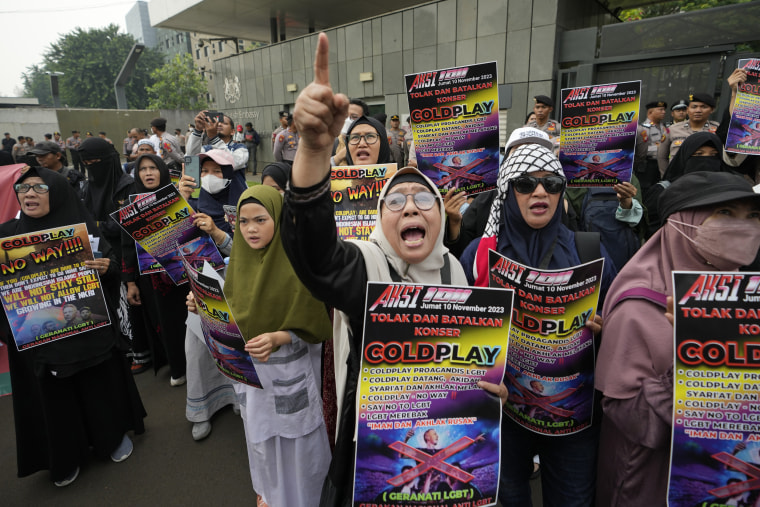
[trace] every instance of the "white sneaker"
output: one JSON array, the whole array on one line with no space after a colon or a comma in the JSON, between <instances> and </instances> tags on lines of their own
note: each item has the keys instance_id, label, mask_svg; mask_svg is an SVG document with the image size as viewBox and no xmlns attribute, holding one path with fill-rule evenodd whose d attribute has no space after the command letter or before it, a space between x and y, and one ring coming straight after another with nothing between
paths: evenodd
<instances>
[{"instance_id":1,"label":"white sneaker","mask_svg":"<svg viewBox=\"0 0 760 507\"><path fill-rule=\"evenodd\" d=\"M111 453L111 457L112 461L118 463L123 461L130 457L133 451L133 444L130 438L125 434L121 442L117 448Z\"/></svg>"},{"instance_id":2,"label":"white sneaker","mask_svg":"<svg viewBox=\"0 0 760 507\"><path fill-rule=\"evenodd\" d=\"M60 481L54 481L55 486L60 487L64 487L69 485L75 481L78 476L80 469L78 466L73 473L68 477Z\"/></svg>"},{"instance_id":3,"label":"white sneaker","mask_svg":"<svg viewBox=\"0 0 760 507\"><path fill-rule=\"evenodd\" d=\"M194 423L192 429L192 436L195 441L199 441L205 438L210 434L212 427L211 422L207 421L202 422Z\"/></svg>"},{"instance_id":4,"label":"white sneaker","mask_svg":"<svg viewBox=\"0 0 760 507\"><path fill-rule=\"evenodd\" d=\"M186 382L186 376L184 375L176 379L172 377L170 377L170 385L173 387L184 385Z\"/></svg>"}]
</instances>

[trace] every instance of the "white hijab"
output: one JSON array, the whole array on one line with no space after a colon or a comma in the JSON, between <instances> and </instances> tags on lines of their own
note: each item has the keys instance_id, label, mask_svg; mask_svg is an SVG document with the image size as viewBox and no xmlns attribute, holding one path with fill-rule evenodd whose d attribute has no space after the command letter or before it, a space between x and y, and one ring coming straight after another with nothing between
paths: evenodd
<instances>
[{"instance_id":1,"label":"white hijab","mask_svg":"<svg viewBox=\"0 0 760 507\"><path fill-rule=\"evenodd\" d=\"M368 281L392 281L389 268L391 265L405 283L441 284L441 269L444 265L444 255L449 257L451 285L467 286L467 280L460 263L443 244L446 219L442 197L434 183L416 168L405 167L392 176L382 190L378 204L378 219L369 241L349 240L361 250L364 259ZM436 195L441 216L441 226L433 250L422 262L415 264L407 264L391 246L383 231L380 218L381 214L382 201L392 184L394 179L403 174L417 174L425 180ZM336 310L333 323L334 350L338 427L345 390L347 363L350 348L349 337L349 318L343 313ZM357 395L357 415L359 411L359 399Z\"/></svg>"}]
</instances>

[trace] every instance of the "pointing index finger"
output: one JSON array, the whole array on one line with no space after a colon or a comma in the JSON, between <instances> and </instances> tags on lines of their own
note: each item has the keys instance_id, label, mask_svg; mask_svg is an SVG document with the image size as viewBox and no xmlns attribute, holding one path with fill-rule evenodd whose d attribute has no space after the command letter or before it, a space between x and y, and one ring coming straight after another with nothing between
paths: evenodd
<instances>
[{"instance_id":1,"label":"pointing index finger","mask_svg":"<svg viewBox=\"0 0 760 507\"><path fill-rule=\"evenodd\" d=\"M328 57L329 55L329 42L326 34L322 32L318 37L318 42L314 64L314 83L321 85L330 86L329 77Z\"/></svg>"}]
</instances>

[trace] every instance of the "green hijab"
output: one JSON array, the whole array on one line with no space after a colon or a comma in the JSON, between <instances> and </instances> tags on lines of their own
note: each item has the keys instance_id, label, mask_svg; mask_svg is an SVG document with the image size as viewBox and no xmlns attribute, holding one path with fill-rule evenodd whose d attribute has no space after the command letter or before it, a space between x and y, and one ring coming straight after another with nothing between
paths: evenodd
<instances>
[{"instance_id":1,"label":"green hijab","mask_svg":"<svg viewBox=\"0 0 760 507\"><path fill-rule=\"evenodd\" d=\"M254 250L244 240L237 221L235 227L235 233L224 290L237 323L246 340L267 332L286 330L292 331L301 339L310 343L319 343L332 337L332 328L325 305L313 297L294 272L283 248L280 233L280 223L283 201L279 192L270 186L256 185L243 192L237 204L238 216L243 202L255 199L263 205L275 222L273 239L264 249Z\"/></svg>"}]
</instances>

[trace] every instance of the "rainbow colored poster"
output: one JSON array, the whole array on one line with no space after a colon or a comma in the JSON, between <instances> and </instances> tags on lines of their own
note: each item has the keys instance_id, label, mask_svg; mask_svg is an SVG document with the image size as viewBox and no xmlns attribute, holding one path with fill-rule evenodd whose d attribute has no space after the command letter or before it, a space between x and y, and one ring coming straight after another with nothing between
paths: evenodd
<instances>
[{"instance_id":1,"label":"rainbow colored poster","mask_svg":"<svg viewBox=\"0 0 760 507\"><path fill-rule=\"evenodd\" d=\"M452 189L472 194L486 191L495 188L499 163L499 125L497 71L496 61L406 75L406 87L416 156L419 169L435 183L443 195Z\"/></svg>"},{"instance_id":2,"label":"rainbow colored poster","mask_svg":"<svg viewBox=\"0 0 760 507\"><path fill-rule=\"evenodd\" d=\"M559 270L539 270L517 263L490 249L489 254L489 286L516 290L505 379L509 395L504 411L515 421L531 431L548 435L561 435L575 433L590 427L593 413L594 380L594 351L593 332L584 325L596 314L604 260L600 259L580 266Z\"/></svg>"},{"instance_id":3,"label":"rainbow colored poster","mask_svg":"<svg viewBox=\"0 0 760 507\"><path fill-rule=\"evenodd\" d=\"M377 217L377 211L379 196L386 182L397 171L397 163L358 166L345 166L333 167L331 171L331 193L334 204L334 212L338 235L343 240L351 239L368 240L371 233L374 229Z\"/></svg>"},{"instance_id":4,"label":"rainbow colored poster","mask_svg":"<svg viewBox=\"0 0 760 507\"><path fill-rule=\"evenodd\" d=\"M640 100L641 81L626 82L565 89L561 90L562 106L560 149L559 158L568 181L568 186L583 187L610 186L631 180L634 157Z\"/></svg>"},{"instance_id":5,"label":"rainbow colored poster","mask_svg":"<svg viewBox=\"0 0 760 507\"><path fill-rule=\"evenodd\" d=\"M729 126L726 144L726 151L755 155L760 154L760 59L740 59L737 66L747 72L747 80L739 86Z\"/></svg>"},{"instance_id":6,"label":"rainbow colored poster","mask_svg":"<svg viewBox=\"0 0 760 507\"><path fill-rule=\"evenodd\" d=\"M157 261L136 242L135 243L135 247L137 255L139 273L143 275L165 271L161 264ZM151 194L134 194L129 196L129 202L132 203Z\"/></svg>"},{"instance_id":7,"label":"rainbow colored poster","mask_svg":"<svg viewBox=\"0 0 760 507\"><path fill-rule=\"evenodd\" d=\"M501 401L475 385L481 380L499 384L503 377L513 292L497 289L369 282L367 292L362 359L357 395L358 403L357 443L353 505L408 506L495 505L498 487L500 442Z\"/></svg>"},{"instance_id":8,"label":"rainbow colored poster","mask_svg":"<svg viewBox=\"0 0 760 507\"><path fill-rule=\"evenodd\" d=\"M760 273L698 272L673 272L675 333L674 352L674 390L672 440L668 503L674 507L711 506L755 506L760 502L760 309Z\"/></svg>"},{"instance_id":9,"label":"rainbow colored poster","mask_svg":"<svg viewBox=\"0 0 760 507\"><path fill-rule=\"evenodd\" d=\"M82 223L0 239L0 249L4 260L0 265L0 297L11 328L17 349L21 350L42 345L77 334L110 325L110 320L98 272L85 265L85 261L94 259L88 235L86 224Z\"/></svg>"},{"instance_id":10,"label":"rainbow colored poster","mask_svg":"<svg viewBox=\"0 0 760 507\"><path fill-rule=\"evenodd\" d=\"M223 292L222 281L208 263L204 264L206 274L198 272L183 255L182 260L195 299L204 339L209 350L220 372L231 379L253 387L262 388L260 381L251 357L244 349L245 340L237 325Z\"/></svg>"},{"instance_id":11,"label":"rainbow colored poster","mask_svg":"<svg viewBox=\"0 0 760 507\"><path fill-rule=\"evenodd\" d=\"M194 264L200 266L205 260L218 270L224 267L223 259L211 237L193 225L194 211L172 183L112 213L111 217L147 252L164 268L175 284L187 283L186 273L183 267L180 252Z\"/></svg>"}]
</instances>

